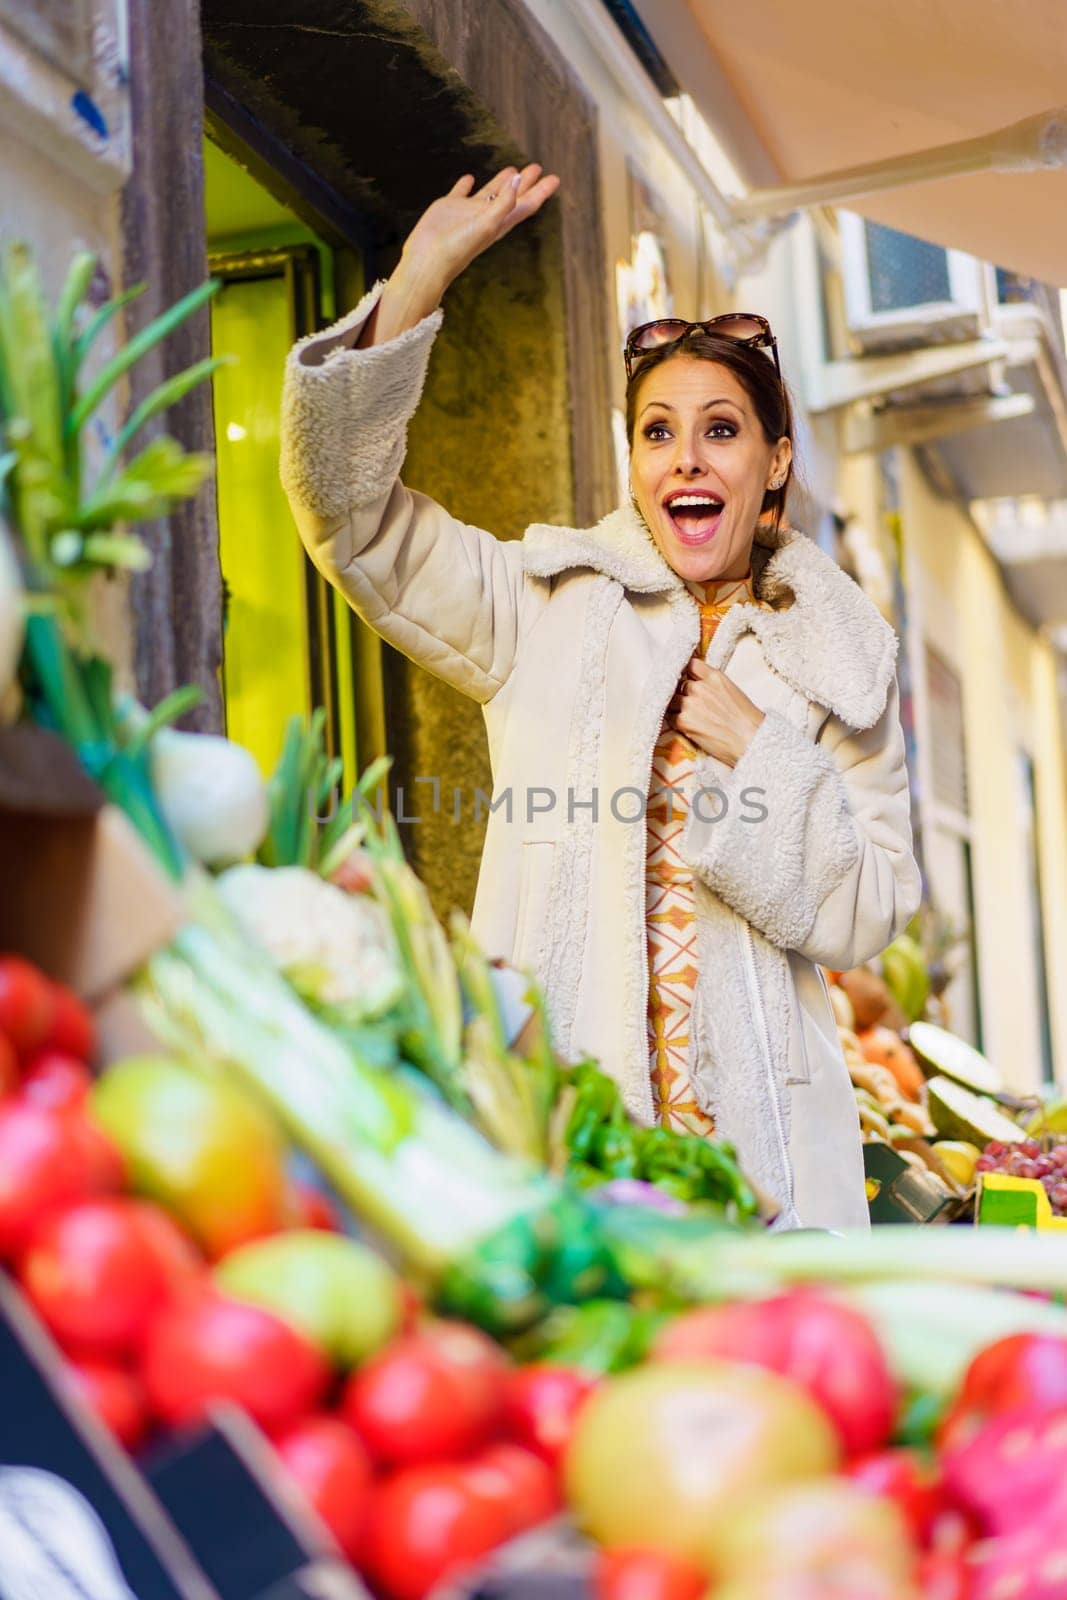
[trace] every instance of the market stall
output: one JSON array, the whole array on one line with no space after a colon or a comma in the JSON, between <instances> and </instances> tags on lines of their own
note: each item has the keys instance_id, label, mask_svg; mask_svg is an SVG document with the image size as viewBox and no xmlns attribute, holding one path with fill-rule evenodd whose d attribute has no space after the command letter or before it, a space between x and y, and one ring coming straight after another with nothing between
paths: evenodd
<instances>
[{"instance_id":1,"label":"market stall","mask_svg":"<svg viewBox=\"0 0 1067 1600\"><path fill-rule=\"evenodd\" d=\"M0 1442L0 1529L40 1592L120 1594L247 1597L332 1593L409 1600L449 1592L771 1600L787 1576L808 1595L1048 1598L1063 1591L1063 1420L1067 1412L1067 1260L1050 1230L884 1228L858 1238L772 1231L773 1214L723 1142L634 1125L597 1062L558 1060L543 1019L513 1048L492 970L459 916L443 930L375 797L377 770L323 820L339 774L323 752L319 718L295 722L269 784L235 744L170 728L188 695L149 710L115 693L109 664L89 646L81 604L88 579L144 553L125 525L196 489L205 469L164 439L129 457L138 426L205 373L182 374L133 415L88 483L78 441L106 389L199 298L169 314L89 381L80 375L95 330L113 311L79 311L92 263L77 262L57 308L46 312L28 255L10 250L0 284L0 390L10 551L0 572L1 688L14 723L0 732L0 844L9 886L0 917L0 1323L7 1418ZM862 1121L884 1150L912 1155L962 1203L961 1148L971 1135L991 1175L1014 1146L1034 1170L1015 1169L1058 1209L1059 1156L993 1100L972 1053L925 1024L912 965L907 1046L887 1022L861 1018L848 974L834 987Z\"/></svg>"}]
</instances>

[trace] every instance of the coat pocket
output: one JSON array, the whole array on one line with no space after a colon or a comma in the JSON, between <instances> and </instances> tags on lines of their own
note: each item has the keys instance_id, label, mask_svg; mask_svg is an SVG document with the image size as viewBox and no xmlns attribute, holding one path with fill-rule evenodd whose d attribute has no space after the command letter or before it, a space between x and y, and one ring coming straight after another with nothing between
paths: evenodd
<instances>
[{"instance_id":1,"label":"coat pocket","mask_svg":"<svg viewBox=\"0 0 1067 1600\"><path fill-rule=\"evenodd\" d=\"M795 1027L798 1035L791 1050L791 1061L797 1063L789 1082L809 1084L823 1071L829 1055L836 1058L841 1052L837 1038L837 1023L826 979L820 966L792 951L789 956L795 997L795 1009L791 1025Z\"/></svg>"},{"instance_id":2,"label":"coat pocket","mask_svg":"<svg viewBox=\"0 0 1067 1600\"><path fill-rule=\"evenodd\" d=\"M789 1025L789 1067L786 1082L789 1086L799 1086L810 1085L812 1078L812 1064L807 1037L805 1010L806 969L810 970L810 963L791 950L788 954L791 987Z\"/></svg>"},{"instance_id":3,"label":"coat pocket","mask_svg":"<svg viewBox=\"0 0 1067 1600\"><path fill-rule=\"evenodd\" d=\"M549 841L526 841L521 847L519 891L515 935L511 959L513 965L530 973L537 974L544 946L549 889L552 875L554 844Z\"/></svg>"}]
</instances>

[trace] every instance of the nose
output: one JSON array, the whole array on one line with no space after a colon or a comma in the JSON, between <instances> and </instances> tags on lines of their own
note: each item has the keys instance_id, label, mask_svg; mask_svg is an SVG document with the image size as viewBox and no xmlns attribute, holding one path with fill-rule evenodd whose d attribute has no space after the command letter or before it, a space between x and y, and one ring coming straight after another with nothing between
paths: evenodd
<instances>
[{"instance_id":1,"label":"nose","mask_svg":"<svg viewBox=\"0 0 1067 1600\"><path fill-rule=\"evenodd\" d=\"M701 457L696 441L683 437L678 443L672 468L673 474L687 480L702 475L705 470L705 464Z\"/></svg>"}]
</instances>

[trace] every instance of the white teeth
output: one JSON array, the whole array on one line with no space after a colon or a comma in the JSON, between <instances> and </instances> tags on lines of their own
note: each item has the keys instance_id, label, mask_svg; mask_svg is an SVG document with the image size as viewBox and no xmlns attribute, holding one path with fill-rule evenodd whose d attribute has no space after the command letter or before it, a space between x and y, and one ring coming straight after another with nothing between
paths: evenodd
<instances>
[{"instance_id":1,"label":"white teeth","mask_svg":"<svg viewBox=\"0 0 1067 1600\"><path fill-rule=\"evenodd\" d=\"M680 507L713 508L721 508L723 502L708 496L696 495L683 495L675 498L669 502L669 509L673 510Z\"/></svg>"}]
</instances>

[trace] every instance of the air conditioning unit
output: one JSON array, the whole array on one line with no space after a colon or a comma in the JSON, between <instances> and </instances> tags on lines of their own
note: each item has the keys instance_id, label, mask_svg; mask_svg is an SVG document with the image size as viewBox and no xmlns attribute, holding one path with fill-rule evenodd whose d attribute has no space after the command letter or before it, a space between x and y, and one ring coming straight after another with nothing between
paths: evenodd
<instances>
[{"instance_id":1,"label":"air conditioning unit","mask_svg":"<svg viewBox=\"0 0 1067 1600\"><path fill-rule=\"evenodd\" d=\"M859 354L880 355L939 345L967 343L995 334L994 314L998 301L998 285L994 269L987 263L961 251L951 250L843 210L838 212L847 324ZM1002 362L995 361L923 386L921 393L904 390L894 393L890 403L905 404L936 399L952 400L975 395L1001 395L1010 392Z\"/></svg>"},{"instance_id":2,"label":"air conditioning unit","mask_svg":"<svg viewBox=\"0 0 1067 1600\"><path fill-rule=\"evenodd\" d=\"M846 311L850 331L864 352L873 353L975 339L990 328L990 273L985 263L967 254L942 247L843 210L839 214L845 282Z\"/></svg>"}]
</instances>

